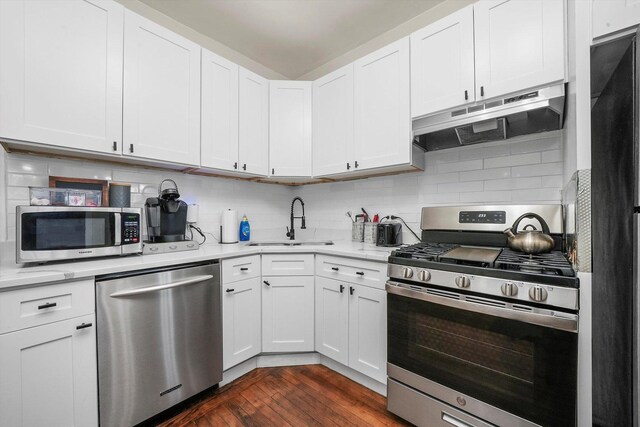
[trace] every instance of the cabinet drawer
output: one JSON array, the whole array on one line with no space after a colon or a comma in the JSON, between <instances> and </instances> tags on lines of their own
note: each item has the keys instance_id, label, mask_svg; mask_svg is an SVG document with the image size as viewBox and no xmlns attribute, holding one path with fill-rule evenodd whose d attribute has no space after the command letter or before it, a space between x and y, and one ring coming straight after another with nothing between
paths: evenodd
<instances>
[{"instance_id":1,"label":"cabinet drawer","mask_svg":"<svg viewBox=\"0 0 640 427\"><path fill-rule=\"evenodd\" d=\"M10 291L0 293L0 334L72 318L83 315L95 313L95 292L93 279L79 281L67 282Z\"/></svg>"},{"instance_id":2,"label":"cabinet drawer","mask_svg":"<svg viewBox=\"0 0 640 427\"><path fill-rule=\"evenodd\" d=\"M258 277L260 277L260 255L255 255L239 258L222 260L222 283L226 284L241 280Z\"/></svg>"},{"instance_id":3,"label":"cabinet drawer","mask_svg":"<svg viewBox=\"0 0 640 427\"><path fill-rule=\"evenodd\" d=\"M314 254L291 254L279 255L262 255L262 276L288 276L292 275L297 276L314 275Z\"/></svg>"},{"instance_id":4,"label":"cabinet drawer","mask_svg":"<svg viewBox=\"0 0 640 427\"><path fill-rule=\"evenodd\" d=\"M387 278L387 264L385 263L322 255L316 256L316 274L319 276L340 280L372 287L380 289L385 289L385 285Z\"/></svg>"}]
</instances>

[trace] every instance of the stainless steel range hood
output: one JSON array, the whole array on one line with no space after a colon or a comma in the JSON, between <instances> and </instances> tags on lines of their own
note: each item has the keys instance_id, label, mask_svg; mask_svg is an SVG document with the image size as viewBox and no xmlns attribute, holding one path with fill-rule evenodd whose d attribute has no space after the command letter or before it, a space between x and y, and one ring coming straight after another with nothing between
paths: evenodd
<instances>
[{"instance_id":1,"label":"stainless steel range hood","mask_svg":"<svg viewBox=\"0 0 640 427\"><path fill-rule=\"evenodd\" d=\"M511 137L562 129L564 120L565 84L556 85L499 98L484 101L468 106L414 119L412 123L414 138L414 143L426 151L431 151L480 143L507 139Z\"/></svg>"}]
</instances>

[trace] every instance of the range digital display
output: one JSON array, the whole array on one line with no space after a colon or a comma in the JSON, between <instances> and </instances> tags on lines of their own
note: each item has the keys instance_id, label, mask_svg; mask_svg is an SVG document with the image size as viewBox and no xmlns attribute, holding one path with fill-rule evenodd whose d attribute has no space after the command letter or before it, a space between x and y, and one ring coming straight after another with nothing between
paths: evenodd
<instances>
[{"instance_id":1,"label":"range digital display","mask_svg":"<svg viewBox=\"0 0 640 427\"><path fill-rule=\"evenodd\" d=\"M506 211L459 211L459 223L465 223L506 224Z\"/></svg>"}]
</instances>

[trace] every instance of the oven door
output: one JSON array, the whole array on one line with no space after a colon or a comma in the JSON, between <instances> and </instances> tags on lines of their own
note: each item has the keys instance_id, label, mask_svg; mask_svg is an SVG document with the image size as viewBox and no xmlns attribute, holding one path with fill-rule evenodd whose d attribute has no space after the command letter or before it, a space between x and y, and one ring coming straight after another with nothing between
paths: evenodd
<instances>
[{"instance_id":1,"label":"oven door","mask_svg":"<svg viewBox=\"0 0 640 427\"><path fill-rule=\"evenodd\" d=\"M121 250L121 218L120 209L100 208L57 207L34 207L20 206L17 213L17 255L18 261L46 261L64 259L70 259L86 256L99 256L119 254Z\"/></svg>"},{"instance_id":2,"label":"oven door","mask_svg":"<svg viewBox=\"0 0 640 427\"><path fill-rule=\"evenodd\" d=\"M576 426L577 351L577 315L538 309L446 291L415 287L395 282L388 282L388 376L463 411L497 425L513 425ZM389 395L390 407L394 397Z\"/></svg>"}]
</instances>

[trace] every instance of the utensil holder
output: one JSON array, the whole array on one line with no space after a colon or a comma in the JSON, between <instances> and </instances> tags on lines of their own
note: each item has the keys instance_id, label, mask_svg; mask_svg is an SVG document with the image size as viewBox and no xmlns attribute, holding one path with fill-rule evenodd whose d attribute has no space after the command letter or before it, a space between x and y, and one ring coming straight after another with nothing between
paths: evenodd
<instances>
[{"instance_id":1,"label":"utensil holder","mask_svg":"<svg viewBox=\"0 0 640 427\"><path fill-rule=\"evenodd\" d=\"M377 240L377 229L378 231L377 225L379 224L371 222L366 222L368 223L364 223L364 243L371 244L376 244Z\"/></svg>"},{"instance_id":2,"label":"utensil holder","mask_svg":"<svg viewBox=\"0 0 640 427\"><path fill-rule=\"evenodd\" d=\"M353 222L352 225L352 241L359 242L363 242L364 238L364 228L365 223L361 222Z\"/></svg>"}]
</instances>

